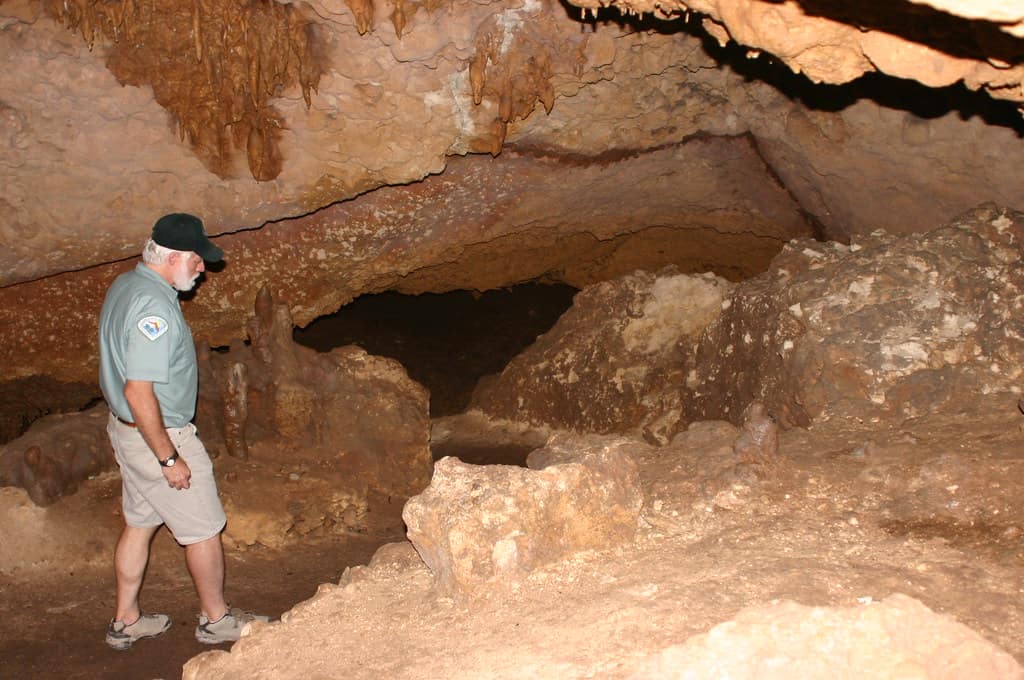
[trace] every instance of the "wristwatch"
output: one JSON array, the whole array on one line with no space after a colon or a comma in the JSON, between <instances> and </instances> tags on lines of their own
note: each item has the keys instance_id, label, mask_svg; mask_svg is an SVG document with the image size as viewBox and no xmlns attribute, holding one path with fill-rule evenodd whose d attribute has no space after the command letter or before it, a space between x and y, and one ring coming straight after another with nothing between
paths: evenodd
<instances>
[{"instance_id":1,"label":"wristwatch","mask_svg":"<svg viewBox=\"0 0 1024 680\"><path fill-rule=\"evenodd\" d=\"M158 460L159 464L164 467L173 467L176 461L179 457L177 450L170 456L164 460Z\"/></svg>"}]
</instances>

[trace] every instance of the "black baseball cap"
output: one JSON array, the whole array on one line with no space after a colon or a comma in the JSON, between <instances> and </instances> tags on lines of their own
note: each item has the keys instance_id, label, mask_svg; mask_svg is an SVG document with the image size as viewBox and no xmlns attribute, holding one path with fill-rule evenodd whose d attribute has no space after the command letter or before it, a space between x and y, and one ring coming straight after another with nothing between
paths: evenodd
<instances>
[{"instance_id":1,"label":"black baseball cap","mask_svg":"<svg viewBox=\"0 0 1024 680\"><path fill-rule=\"evenodd\" d=\"M195 252L208 262L220 262L223 257L223 251L212 243L207 237L202 220L192 215L184 213L172 213L159 218L154 225L152 233L152 240L159 245L178 251Z\"/></svg>"}]
</instances>

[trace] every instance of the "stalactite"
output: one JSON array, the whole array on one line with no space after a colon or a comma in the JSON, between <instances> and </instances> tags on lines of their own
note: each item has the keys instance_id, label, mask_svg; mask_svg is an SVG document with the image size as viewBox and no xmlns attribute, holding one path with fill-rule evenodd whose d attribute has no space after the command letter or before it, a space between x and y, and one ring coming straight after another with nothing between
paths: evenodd
<instances>
[{"instance_id":1,"label":"stalactite","mask_svg":"<svg viewBox=\"0 0 1024 680\"><path fill-rule=\"evenodd\" d=\"M551 81L557 69L570 70L575 73L580 72L586 59L585 52L586 37L576 50L566 50L565 43L554 39L547 33L548 23L542 20L522 22L510 40L506 33L508 29L494 22L484 26L478 36L474 53L468 64L468 73L472 97L475 104L480 105L486 98L496 103L497 115L487 137L474 141L474 148L496 154L500 152L509 123L529 117L539 101L549 114L554 106L555 91Z\"/></svg>"},{"instance_id":2,"label":"stalactite","mask_svg":"<svg viewBox=\"0 0 1024 680\"><path fill-rule=\"evenodd\" d=\"M372 29L374 10L373 0L345 0L345 2L352 12L356 21L356 27L359 34L364 35Z\"/></svg>"},{"instance_id":3,"label":"stalactite","mask_svg":"<svg viewBox=\"0 0 1024 680\"><path fill-rule=\"evenodd\" d=\"M279 148L281 117L268 103L273 94L289 86L300 85L307 107L311 105L311 92L315 92L322 72L311 25L293 4L286 6L272 0L253 0L242 4L234 0L112 0L44 0L48 13L70 29L79 32L90 48L98 38L111 42L106 65L122 84L152 87L156 101L173 115L179 132L210 171L224 178L234 175L236 152L245 152L252 176L259 181L275 179L284 164ZM372 0L358 0L370 8L366 26L372 18Z\"/></svg>"}]
</instances>

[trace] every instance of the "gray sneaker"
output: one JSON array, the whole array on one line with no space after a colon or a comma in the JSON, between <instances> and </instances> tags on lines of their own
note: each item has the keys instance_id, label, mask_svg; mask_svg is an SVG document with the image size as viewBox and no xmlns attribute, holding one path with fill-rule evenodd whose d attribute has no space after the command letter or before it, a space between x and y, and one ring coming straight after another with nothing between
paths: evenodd
<instances>
[{"instance_id":1,"label":"gray sneaker","mask_svg":"<svg viewBox=\"0 0 1024 680\"><path fill-rule=\"evenodd\" d=\"M131 624L127 625L122 621L111 621L106 634L106 644L116 650L125 650L131 647L137 640L159 636L170 628L172 620L165 614L141 614L137 620Z\"/></svg>"},{"instance_id":2,"label":"gray sneaker","mask_svg":"<svg viewBox=\"0 0 1024 680\"><path fill-rule=\"evenodd\" d=\"M200 615L199 624L195 630L195 636L198 641L205 644L217 644L236 641L240 638L242 630L249 622L256 621L269 622L269 617L256 614L236 608L230 608L219 620L211 622L205 615Z\"/></svg>"}]
</instances>

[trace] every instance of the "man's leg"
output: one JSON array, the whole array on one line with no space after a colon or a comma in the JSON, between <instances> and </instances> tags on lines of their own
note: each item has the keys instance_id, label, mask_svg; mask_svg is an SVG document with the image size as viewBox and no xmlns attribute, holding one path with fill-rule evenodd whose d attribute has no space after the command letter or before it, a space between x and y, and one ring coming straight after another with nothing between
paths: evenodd
<instances>
[{"instance_id":1,"label":"man's leg","mask_svg":"<svg viewBox=\"0 0 1024 680\"><path fill-rule=\"evenodd\" d=\"M117 587L117 599L115 620L130 624L136 621L140 614L138 599L149 556L151 541L158 527L141 528L125 526L117 545L114 558Z\"/></svg>"},{"instance_id":2,"label":"man's leg","mask_svg":"<svg viewBox=\"0 0 1024 680\"><path fill-rule=\"evenodd\" d=\"M185 549L187 564L193 579L200 603L201 613L211 621L219 620L228 610L223 594L224 582L224 557L220 532L212 537L198 543L187 545Z\"/></svg>"}]
</instances>

